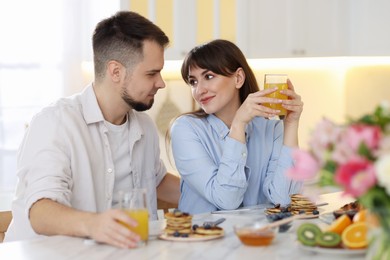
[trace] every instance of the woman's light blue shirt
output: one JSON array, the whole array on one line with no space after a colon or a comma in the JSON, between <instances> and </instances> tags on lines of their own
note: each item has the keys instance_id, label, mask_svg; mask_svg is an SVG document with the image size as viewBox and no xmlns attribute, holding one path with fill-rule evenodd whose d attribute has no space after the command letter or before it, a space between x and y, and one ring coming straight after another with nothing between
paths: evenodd
<instances>
[{"instance_id":1,"label":"woman's light blue shirt","mask_svg":"<svg viewBox=\"0 0 390 260\"><path fill-rule=\"evenodd\" d=\"M181 176L181 197L179 203L179 210L193 214L228 209L235 209L241 206L247 206L265 203L270 203L286 205L290 203L290 194L299 192L302 183L292 181L285 175L285 171L293 165L291 153L292 149L283 145L283 121L266 119L261 117L256 117L247 125L246 134L246 144L229 137L229 129L220 119L213 115L209 115L204 118L198 118L191 115L185 115L178 118L171 127L172 151L176 166Z\"/></svg>"}]
</instances>

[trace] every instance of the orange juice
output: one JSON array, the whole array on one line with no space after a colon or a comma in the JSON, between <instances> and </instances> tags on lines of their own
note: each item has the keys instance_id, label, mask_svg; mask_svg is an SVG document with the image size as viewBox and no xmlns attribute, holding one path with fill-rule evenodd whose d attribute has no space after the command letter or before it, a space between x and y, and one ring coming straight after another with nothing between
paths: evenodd
<instances>
[{"instance_id":1,"label":"orange juice","mask_svg":"<svg viewBox=\"0 0 390 260\"><path fill-rule=\"evenodd\" d=\"M267 84L267 82L264 86L264 89L277 87L278 89L278 90L266 96L269 97L278 99L282 99L286 100L287 98L287 96L280 93L280 90L287 89L288 87L287 83L279 83ZM286 115L287 113L286 109L282 107L282 106L279 102L278 104L274 103L265 103L262 105L269 107L273 109L276 109L282 111L278 114L281 115Z\"/></svg>"},{"instance_id":2,"label":"orange juice","mask_svg":"<svg viewBox=\"0 0 390 260\"><path fill-rule=\"evenodd\" d=\"M275 88L277 86L278 90L272 93L267 95L267 97L271 97L272 98L285 100L289 98L285 95L281 94L280 91L283 90L288 89L287 79L287 75L281 74L266 74L265 76L264 85L264 89ZM287 114L287 110L283 108L281 104L279 103L264 103L263 105L273 109L276 109L282 111L278 114L281 115L285 115Z\"/></svg>"},{"instance_id":3,"label":"orange juice","mask_svg":"<svg viewBox=\"0 0 390 260\"><path fill-rule=\"evenodd\" d=\"M146 209L140 208L142 209L126 209L124 210L130 217L138 222L138 226L135 227L126 225L130 230L140 235L142 241L146 241L148 240L149 230L148 226L149 222L148 215L148 210Z\"/></svg>"}]
</instances>

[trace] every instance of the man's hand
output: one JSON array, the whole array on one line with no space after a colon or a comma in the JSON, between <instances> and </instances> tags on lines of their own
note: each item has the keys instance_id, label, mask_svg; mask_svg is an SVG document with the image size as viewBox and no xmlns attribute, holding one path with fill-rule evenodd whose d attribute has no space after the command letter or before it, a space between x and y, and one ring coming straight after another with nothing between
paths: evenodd
<instances>
[{"instance_id":1,"label":"man's hand","mask_svg":"<svg viewBox=\"0 0 390 260\"><path fill-rule=\"evenodd\" d=\"M125 224L129 226L136 226L139 224L132 219L125 213L121 210L117 209L113 209L107 211L103 213L97 214L90 219L87 224L89 236L96 241L116 246L122 248L132 248L137 247L137 243L140 239L139 235L135 234L123 225Z\"/></svg>"},{"instance_id":2,"label":"man's hand","mask_svg":"<svg viewBox=\"0 0 390 260\"><path fill-rule=\"evenodd\" d=\"M52 235L63 235L81 237L89 237L99 242L105 243L122 248L131 248L136 247L140 237L128 229L125 225L132 226L139 225L136 221L132 219L124 212L118 209L111 209L102 213L96 213L80 211L66 206L49 199L41 199L32 205L30 212L30 220L32 227L36 233L49 236Z\"/></svg>"}]
</instances>

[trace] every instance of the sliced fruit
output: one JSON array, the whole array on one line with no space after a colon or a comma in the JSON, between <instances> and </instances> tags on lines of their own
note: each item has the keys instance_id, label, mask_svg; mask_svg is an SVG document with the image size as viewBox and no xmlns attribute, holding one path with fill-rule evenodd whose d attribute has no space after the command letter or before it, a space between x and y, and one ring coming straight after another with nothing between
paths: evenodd
<instances>
[{"instance_id":1,"label":"sliced fruit","mask_svg":"<svg viewBox=\"0 0 390 260\"><path fill-rule=\"evenodd\" d=\"M326 230L326 231L338 233L340 236L344 230L352 223L351 219L348 215L344 214L342 215L334 221L331 224Z\"/></svg>"},{"instance_id":2,"label":"sliced fruit","mask_svg":"<svg viewBox=\"0 0 390 260\"><path fill-rule=\"evenodd\" d=\"M316 237L316 242L318 246L329 248L337 247L340 245L341 241L341 236L338 234L334 232L324 232Z\"/></svg>"},{"instance_id":3,"label":"sliced fruit","mask_svg":"<svg viewBox=\"0 0 390 260\"><path fill-rule=\"evenodd\" d=\"M370 226L374 227L378 227L380 226L380 222L377 216L377 215L374 214L370 212L367 212L366 215L366 224L367 222Z\"/></svg>"},{"instance_id":4,"label":"sliced fruit","mask_svg":"<svg viewBox=\"0 0 390 260\"><path fill-rule=\"evenodd\" d=\"M365 209L358 211L354 216L352 220L353 220L354 223L359 222L365 222L367 218L367 210Z\"/></svg>"},{"instance_id":5,"label":"sliced fruit","mask_svg":"<svg viewBox=\"0 0 390 260\"><path fill-rule=\"evenodd\" d=\"M316 237L322 234L322 232L320 228L315 224L311 223L303 223L298 227L297 232L298 239L303 245L310 246L315 246L316 244Z\"/></svg>"},{"instance_id":6,"label":"sliced fruit","mask_svg":"<svg viewBox=\"0 0 390 260\"><path fill-rule=\"evenodd\" d=\"M367 248L368 244L368 240L367 236L368 228L368 224L365 222L356 222L347 227L343 232L341 236L342 240L342 243L347 247L351 249Z\"/></svg>"}]
</instances>

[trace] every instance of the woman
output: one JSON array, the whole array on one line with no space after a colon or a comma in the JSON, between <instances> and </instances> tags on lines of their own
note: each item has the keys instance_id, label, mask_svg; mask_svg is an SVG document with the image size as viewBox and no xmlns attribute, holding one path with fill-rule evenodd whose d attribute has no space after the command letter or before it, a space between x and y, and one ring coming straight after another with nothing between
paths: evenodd
<instances>
[{"instance_id":1,"label":"woman","mask_svg":"<svg viewBox=\"0 0 390 260\"><path fill-rule=\"evenodd\" d=\"M193 97L200 106L200 110L180 116L176 119L171 128L172 150L176 166L181 176L181 197L179 203L179 209L193 214L228 209L235 209L241 206L248 206L263 203L279 203L283 205L290 203L290 194L299 192L300 183L294 182L285 176L285 170L292 167L291 149L298 146L298 125L303 106L300 96L295 93L293 85L288 80L288 89L281 93L288 96L288 101L265 97L277 89L259 91L256 79L243 54L235 44L225 40L215 40L206 44L195 47L186 56L181 69L183 79L191 88ZM283 121L266 119L276 116L279 111L263 106L262 103L281 103L288 111Z\"/></svg>"}]
</instances>

